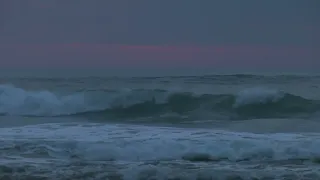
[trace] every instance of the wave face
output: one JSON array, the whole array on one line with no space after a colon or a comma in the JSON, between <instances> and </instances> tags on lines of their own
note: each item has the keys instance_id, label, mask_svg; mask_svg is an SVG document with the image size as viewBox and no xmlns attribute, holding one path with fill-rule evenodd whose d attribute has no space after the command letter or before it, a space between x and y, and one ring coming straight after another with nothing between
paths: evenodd
<instances>
[{"instance_id":1,"label":"wave face","mask_svg":"<svg viewBox=\"0 0 320 180\"><path fill-rule=\"evenodd\" d=\"M260 88L252 88L246 89L234 94L200 94L187 92L163 90L159 89L155 90L134 89L118 90L102 90L86 91L64 94L47 91L29 91L10 85L0 85L0 113L3 115L28 116L83 116L94 115L108 117L128 118L149 117L163 117L166 115L174 115L198 119L214 117L218 118L231 119L268 118L284 117L305 116L318 112L320 109L320 104L318 100L312 100L284 92L272 89Z\"/></svg>"}]
</instances>

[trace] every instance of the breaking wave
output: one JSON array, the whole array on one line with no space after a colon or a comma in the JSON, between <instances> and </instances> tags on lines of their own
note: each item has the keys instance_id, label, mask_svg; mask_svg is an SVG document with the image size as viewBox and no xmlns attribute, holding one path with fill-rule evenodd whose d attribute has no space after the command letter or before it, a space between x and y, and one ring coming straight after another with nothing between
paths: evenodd
<instances>
[{"instance_id":1,"label":"breaking wave","mask_svg":"<svg viewBox=\"0 0 320 180\"><path fill-rule=\"evenodd\" d=\"M124 125L105 125L89 123L80 124L76 123L73 124L47 124L10 128L1 128L0 136L4 140L0 141L0 150L2 154L0 158L0 169L2 174L15 175L14 179L25 179L27 178L15 178L20 175L40 175L54 179L149 179L151 178L139 178L140 174L149 174L154 172L153 179L271 179L307 179L319 179L319 151L320 143L319 134L306 133L302 134L259 134L232 132L218 130L200 129L184 129L168 127L156 127ZM99 178L103 175L111 175L112 171L121 174L125 178ZM236 173L243 178L228 178L223 176ZM311 178L300 178L312 172L315 176ZM279 178L286 174L290 174L289 178ZM197 174L207 178L196 178ZM188 176L185 178L179 178L183 174ZM256 178L258 175L269 178ZM145 168L153 171L145 172ZM296 174L300 177L292 176Z\"/></svg>"},{"instance_id":2,"label":"breaking wave","mask_svg":"<svg viewBox=\"0 0 320 180\"><path fill-rule=\"evenodd\" d=\"M229 119L263 118L290 117L300 115L309 115L320 110L320 104L318 100L305 99L305 98L277 90L264 88L255 88L245 89L235 94L201 94L186 92L175 92L164 90L156 90L130 89L115 91L102 90L96 91L84 91L65 94L47 91L30 91L9 85L0 85L0 115L30 116L75 116L92 115L103 116L124 117L128 118L164 115L170 113L195 117L209 115L219 115Z\"/></svg>"}]
</instances>

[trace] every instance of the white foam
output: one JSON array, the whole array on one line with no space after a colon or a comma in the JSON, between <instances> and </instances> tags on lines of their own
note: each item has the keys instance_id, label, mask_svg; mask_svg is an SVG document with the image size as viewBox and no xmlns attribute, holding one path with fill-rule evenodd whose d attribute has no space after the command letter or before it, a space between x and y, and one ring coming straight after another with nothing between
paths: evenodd
<instances>
[{"instance_id":1,"label":"white foam","mask_svg":"<svg viewBox=\"0 0 320 180\"><path fill-rule=\"evenodd\" d=\"M276 102L283 98L284 97L284 93L274 89L264 88L260 87L256 87L254 88L250 88L240 91L237 95L236 100L234 104L234 107L237 107L250 104L255 104L271 102Z\"/></svg>"},{"instance_id":2,"label":"white foam","mask_svg":"<svg viewBox=\"0 0 320 180\"><path fill-rule=\"evenodd\" d=\"M67 95L60 95L56 93L48 91L29 91L9 85L0 85L0 114L17 115L51 116L63 115L67 115L79 113L83 112L104 110L113 106L124 106L124 107L143 102L150 100L158 94L138 93L133 94L131 90L126 90L120 91L116 93L108 92L101 92L103 93L95 92L90 94L90 92L80 92ZM166 94L160 94L156 101L165 100L166 98Z\"/></svg>"},{"instance_id":3,"label":"white foam","mask_svg":"<svg viewBox=\"0 0 320 180\"><path fill-rule=\"evenodd\" d=\"M20 142L38 143L43 144L69 152L73 155L90 160L108 160L112 159L126 161L154 160L167 159L180 159L187 155L192 155L197 156L205 154L215 159L225 158L230 161L234 161L246 159L257 160L266 160L309 159L320 157L320 134L263 134L241 133L213 130L188 129L132 126L118 125L101 125L97 124L75 125L67 125L63 126L56 124L41 125L12 128L3 128L0 130L1 146L4 147L13 142L17 143ZM52 151L48 147L47 151Z\"/></svg>"}]
</instances>

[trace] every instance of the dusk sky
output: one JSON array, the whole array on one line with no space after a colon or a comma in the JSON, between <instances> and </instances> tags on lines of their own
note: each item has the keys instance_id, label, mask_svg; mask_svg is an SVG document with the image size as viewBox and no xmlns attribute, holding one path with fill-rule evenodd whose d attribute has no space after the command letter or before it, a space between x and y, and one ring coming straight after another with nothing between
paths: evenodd
<instances>
[{"instance_id":1,"label":"dusk sky","mask_svg":"<svg viewBox=\"0 0 320 180\"><path fill-rule=\"evenodd\" d=\"M320 68L320 0L267 0L263 1L253 0L0 0L0 67L7 67L91 67L144 68L153 67L170 68L175 67L184 68L193 67L234 68L238 67L263 68Z\"/></svg>"}]
</instances>

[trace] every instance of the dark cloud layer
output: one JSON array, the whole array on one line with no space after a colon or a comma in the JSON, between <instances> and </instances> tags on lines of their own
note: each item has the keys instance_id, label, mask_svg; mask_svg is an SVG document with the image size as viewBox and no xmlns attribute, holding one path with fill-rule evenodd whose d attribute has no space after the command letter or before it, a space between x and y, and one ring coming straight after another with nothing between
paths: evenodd
<instances>
[{"instance_id":1,"label":"dark cloud layer","mask_svg":"<svg viewBox=\"0 0 320 180\"><path fill-rule=\"evenodd\" d=\"M260 45L282 45L316 47L320 45L319 31L320 27L320 0L270 0L266 1L248 0L223 0L219 1L209 0L132 0L55 0L48 1L36 0L0 0L0 42L5 43L74 43L78 42L87 43L103 43L145 45L237 45L241 44Z\"/></svg>"}]
</instances>

